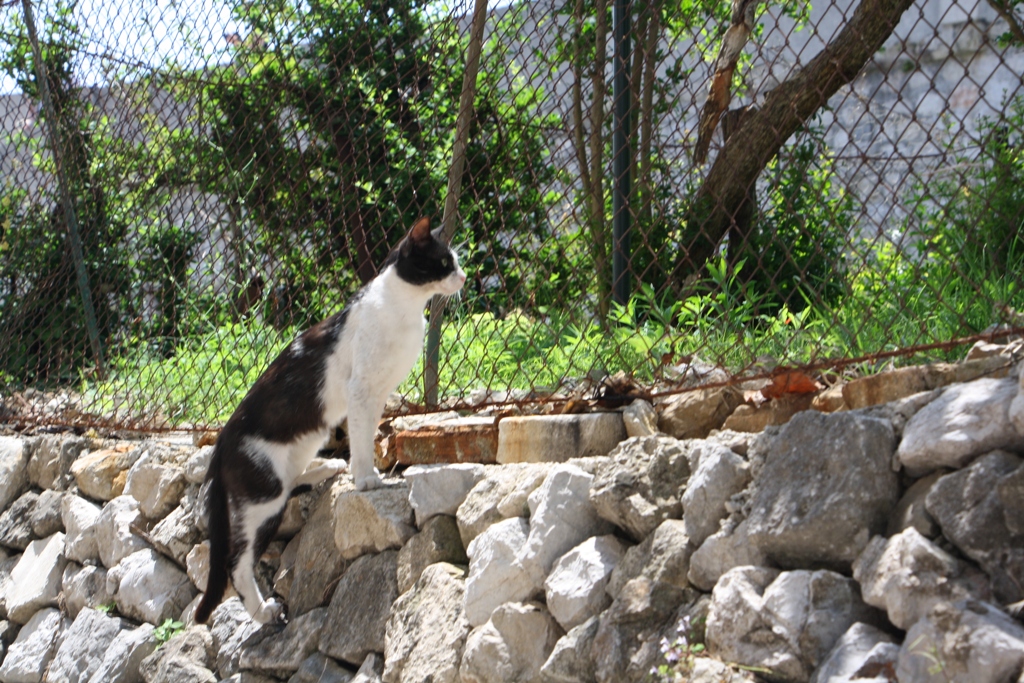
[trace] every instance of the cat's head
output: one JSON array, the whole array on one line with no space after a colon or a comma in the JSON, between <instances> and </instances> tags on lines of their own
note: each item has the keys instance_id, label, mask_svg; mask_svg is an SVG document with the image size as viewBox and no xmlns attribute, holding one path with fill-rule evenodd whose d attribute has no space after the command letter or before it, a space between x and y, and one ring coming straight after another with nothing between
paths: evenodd
<instances>
[{"instance_id":1,"label":"cat's head","mask_svg":"<svg viewBox=\"0 0 1024 683\"><path fill-rule=\"evenodd\" d=\"M466 279L466 275L459 265L458 258L454 251L441 239L440 230L430 231L430 218L422 217L415 222L409 232L393 250L385 262L384 267L394 264L396 273L403 281L426 289L432 294L453 295L461 289Z\"/></svg>"}]
</instances>

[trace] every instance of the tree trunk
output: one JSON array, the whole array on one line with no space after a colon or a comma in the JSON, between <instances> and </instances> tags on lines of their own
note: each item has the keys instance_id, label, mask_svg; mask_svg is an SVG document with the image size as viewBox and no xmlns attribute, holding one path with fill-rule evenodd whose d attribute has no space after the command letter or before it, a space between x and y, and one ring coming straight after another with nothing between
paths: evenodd
<instances>
[{"instance_id":1,"label":"tree trunk","mask_svg":"<svg viewBox=\"0 0 1024 683\"><path fill-rule=\"evenodd\" d=\"M751 110L716 158L689 211L673 278L680 287L702 269L722 239L734 225L759 175L789 137L796 131L843 86L851 82L891 34L905 11L913 4L913 0L862 0L852 17L835 39L805 67L768 94L762 108Z\"/></svg>"}]
</instances>

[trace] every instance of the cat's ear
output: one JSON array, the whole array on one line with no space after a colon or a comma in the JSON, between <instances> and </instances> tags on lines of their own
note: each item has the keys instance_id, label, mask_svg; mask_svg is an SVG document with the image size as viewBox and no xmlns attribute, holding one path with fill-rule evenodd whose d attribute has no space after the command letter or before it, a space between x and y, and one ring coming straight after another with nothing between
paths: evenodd
<instances>
[{"instance_id":1,"label":"cat's ear","mask_svg":"<svg viewBox=\"0 0 1024 683\"><path fill-rule=\"evenodd\" d=\"M431 240L430 221L429 217L420 217L413 225L409 233L409 240L421 246L428 244Z\"/></svg>"}]
</instances>

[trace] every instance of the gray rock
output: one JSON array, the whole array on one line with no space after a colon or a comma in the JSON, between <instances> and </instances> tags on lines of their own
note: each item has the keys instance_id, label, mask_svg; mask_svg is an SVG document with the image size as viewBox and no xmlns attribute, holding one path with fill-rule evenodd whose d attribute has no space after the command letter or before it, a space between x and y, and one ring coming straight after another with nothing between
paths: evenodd
<instances>
[{"instance_id":1,"label":"gray rock","mask_svg":"<svg viewBox=\"0 0 1024 683\"><path fill-rule=\"evenodd\" d=\"M494 609L503 603L530 599L535 588L534 580L515 560L526 543L530 528L526 519L512 518L493 525L471 542L467 550L470 563L464 591L464 613L470 624L477 626L485 623Z\"/></svg>"},{"instance_id":2,"label":"gray rock","mask_svg":"<svg viewBox=\"0 0 1024 683\"><path fill-rule=\"evenodd\" d=\"M295 538L299 539L288 598L288 614L293 618L327 603L330 598L330 591L347 567L347 562L335 544L335 526L334 503L342 488L341 482L336 482L317 502L307 523ZM343 523L352 523L348 519Z\"/></svg>"},{"instance_id":3,"label":"gray rock","mask_svg":"<svg viewBox=\"0 0 1024 683\"><path fill-rule=\"evenodd\" d=\"M133 497L139 502L139 509L146 518L153 520L162 519L176 507L187 483L183 471L178 467L150 462L143 458L128 470L124 493Z\"/></svg>"},{"instance_id":4,"label":"gray rock","mask_svg":"<svg viewBox=\"0 0 1024 683\"><path fill-rule=\"evenodd\" d=\"M383 658L380 654L372 653L368 655L352 680L352 683L382 683L382 676L384 668L384 663Z\"/></svg>"},{"instance_id":5,"label":"gray rock","mask_svg":"<svg viewBox=\"0 0 1024 683\"><path fill-rule=\"evenodd\" d=\"M154 634L154 627L148 624L144 624L136 628L122 630L116 635L107 648L89 683L143 683L140 668L142 661L154 652L158 644Z\"/></svg>"},{"instance_id":6,"label":"gray rock","mask_svg":"<svg viewBox=\"0 0 1024 683\"><path fill-rule=\"evenodd\" d=\"M228 678L240 670L239 659L243 643L260 630L261 626L251 618L238 597L232 597L225 600L215 608L211 615L210 622L211 626L210 630L213 641L212 646L215 653L215 660L210 668L219 673L221 678Z\"/></svg>"},{"instance_id":7,"label":"gray rock","mask_svg":"<svg viewBox=\"0 0 1024 683\"><path fill-rule=\"evenodd\" d=\"M427 568L411 590L399 597L393 605L386 629L383 683L458 683L460 663L466 638L471 628L463 610L464 590L462 569L440 562Z\"/></svg>"},{"instance_id":8,"label":"gray rock","mask_svg":"<svg viewBox=\"0 0 1024 683\"><path fill-rule=\"evenodd\" d=\"M609 455L609 463L599 469L590 492L590 499L599 515L627 532L638 542L650 534L664 519L682 517L681 494L690 475L688 444L667 436L630 438L617 446Z\"/></svg>"},{"instance_id":9,"label":"gray rock","mask_svg":"<svg viewBox=\"0 0 1024 683\"><path fill-rule=\"evenodd\" d=\"M899 496L898 476L889 467L894 447L894 433L890 423L853 412L827 414L807 411L797 415L766 443L764 464L758 476L747 522L747 536L773 562L782 567L823 566L847 571L873 535L882 533Z\"/></svg>"},{"instance_id":10,"label":"gray rock","mask_svg":"<svg viewBox=\"0 0 1024 683\"><path fill-rule=\"evenodd\" d=\"M823 663L812 676L811 683L891 683L892 679L882 672L895 671L896 663L900 648L888 634L870 625L858 622L850 627L837 642Z\"/></svg>"},{"instance_id":11,"label":"gray rock","mask_svg":"<svg viewBox=\"0 0 1024 683\"><path fill-rule=\"evenodd\" d=\"M354 674L346 669L330 658L316 651L303 661L296 672L288 679L287 683L349 683L354 680Z\"/></svg>"},{"instance_id":12,"label":"gray rock","mask_svg":"<svg viewBox=\"0 0 1024 683\"><path fill-rule=\"evenodd\" d=\"M24 624L41 608L56 605L61 586L62 573L67 562L63 554L64 535L58 532L47 539L31 542L11 572L11 577L6 596L7 617L13 622Z\"/></svg>"},{"instance_id":13,"label":"gray rock","mask_svg":"<svg viewBox=\"0 0 1024 683\"><path fill-rule=\"evenodd\" d=\"M281 554L279 566L274 576L273 591L289 601L295 575L295 566L301 541L301 531L290 539ZM208 574L208 568L209 548L208 541L204 542L194 547L187 559L190 577L197 586L205 586ZM201 575L202 584L198 582Z\"/></svg>"},{"instance_id":14,"label":"gray rock","mask_svg":"<svg viewBox=\"0 0 1024 683\"><path fill-rule=\"evenodd\" d=\"M596 680L595 661L591 653L591 648L599 628L599 618L595 616L583 623L571 629L568 633L558 640L547 660L540 669L540 680L546 683L590 683Z\"/></svg>"},{"instance_id":15,"label":"gray rock","mask_svg":"<svg viewBox=\"0 0 1024 683\"><path fill-rule=\"evenodd\" d=\"M0 681L7 683L39 683L42 679L45 671L63 641L63 636L71 621L62 618L57 608L44 608L35 613L21 629L16 640L10 646L0 668Z\"/></svg>"},{"instance_id":16,"label":"gray rock","mask_svg":"<svg viewBox=\"0 0 1024 683\"><path fill-rule=\"evenodd\" d=\"M969 565L956 559L919 534L913 527L889 539L875 536L853 566L853 577L860 585L864 601L873 606L886 610L890 621L899 628L905 630L927 615L934 605L944 601L955 601L969 598L989 599L991 591L986 576Z\"/></svg>"},{"instance_id":17,"label":"gray rock","mask_svg":"<svg viewBox=\"0 0 1024 683\"><path fill-rule=\"evenodd\" d=\"M276 683L281 680L260 674L248 671L243 671L237 673L226 679L221 683Z\"/></svg>"},{"instance_id":18,"label":"gray rock","mask_svg":"<svg viewBox=\"0 0 1024 683\"><path fill-rule=\"evenodd\" d=\"M921 476L942 467L957 468L965 466L977 456L998 449L1024 450L1024 436L1016 431L1009 417L1009 407L1018 389L1016 379L1008 377L1001 379L986 378L947 387L940 396L919 410L906 425L902 440L896 454L899 462L911 476Z\"/></svg>"},{"instance_id":19,"label":"gray rock","mask_svg":"<svg viewBox=\"0 0 1024 683\"><path fill-rule=\"evenodd\" d=\"M658 427L658 415L651 403L642 399L636 399L623 410L623 421L625 426L627 438L655 436L661 433Z\"/></svg>"},{"instance_id":20,"label":"gray rock","mask_svg":"<svg viewBox=\"0 0 1024 683\"><path fill-rule=\"evenodd\" d=\"M121 495L124 491L128 468L141 456L142 450L127 448L122 444L120 446L84 453L72 463L70 470L81 494L97 501L109 501Z\"/></svg>"},{"instance_id":21,"label":"gray rock","mask_svg":"<svg viewBox=\"0 0 1024 683\"><path fill-rule=\"evenodd\" d=\"M534 681L563 633L560 627L546 610L536 603L507 603L495 610L487 623L473 630L467 638L460 668L461 683L502 683L516 681Z\"/></svg>"},{"instance_id":22,"label":"gray rock","mask_svg":"<svg viewBox=\"0 0 1024 683\"><path fill-rule=\"evenodd\" d=\"M459 533L457 522L453 516L439 515L430 518L423 526L422 530L410 539L398 553L397 566L398 593L403 593L410 589L427 566L439 562L461 565L467 565L469 561Z\"/></svg>"},{"instance_id":23,"label":"gray rock","mask_svg":"<svg viewBox=\"0 0 1024 683\"><path fill-rule=\"evenodd\" d=\"M200 542L203 536L197 525L194 511L183 506L178 506L161 520L150 532L150 539L157 550L174 561L181 566L186 566L187 558L193 547Z\"/></svg>"},{"instance_id":24,"label":"gray rock","mask_svg":"<svg viewBox=\"0 0 1024 683\"><path fill-rule=\"evenodd\" d=\"M39 494L29 491L22 495L0 514L0 544L10 549L22 551L26 549L33 538L30 520L31 515L39 498Z\"/></svg>"},{"instance_id":25,"label":"gray rock","mask_svg":"<svg viewBox=\"0 0 1024 683\"><path fill-rule=\"evenodd\" d=\"M556 563L544 583L546 603L552 615L563 629L569 630L595 616L610 604L611 598L605 590L615 568L626 552L624 545L614 535L590 538L561 557Z\"/></svg>"},{"instance_id":26,"label":"gray rock","mask_svg":"<svg viewBox=\"0 0 1024 683\"><path fill-rule=\"evenodd\" d=\"M0 662L2 662L8 648L15 640L20 629L19 625L13 623L5 620L0 620Z\"/></svg>"},{"instance_id":27,"label":"gray rock","mask_svg":"<svg viewBox=\"0 0 1024 683\"><path fill-rule=\"evenodd\" d=\"M31 454L31 450L28 441L19 437L0 436L0 510L4 510L27 489L29 481L27 469Z\"/></svg>"},{"instance_id":28,"label":"gray rock","mask_svg":"<svg viewBox=\"0 0 1024 683\"><path fill-rule=\"evenodd\" d=\"M1006 479L1018 476L1024 462L1020 457L1003 451L996 451L979 458L965 469L946 475L939 480L926 498L926 506L930 514L938 521L944 536L967 556L976 561L991 578L993 592L999 602L1012 603L1024 598L1024 534L1011 533L1006 522L1007 515L1000 492L1000 484Z\"/></svg>"},{"instance_id":29,"label":"gray rock","mask_svg":"<svg viewBox=\"0 0 1024 683\"><path fill-rule=\"evenodd\" d=\"M97 566L82 566L75 563L67 563L62 576L61 587L63 594L64 607L69 615L74 619L85 607L94 608L110 605L114 602L114 593L108 590L107 581L107 570Z\"/></svg>"},{"instance_id":30,"label":"gray rock","mask_svg":"<svg viewBox=\"0 0 1024 683\"><path fill-rule=\"evenodd\" d=\"M107 576L108 590L114 593L119 612L128 617L159 626L165 619L178 617L198 593L185 572L152 549L145 549L134 553L109 570Z\"/></svg>"},{"instance_id":31,"label":"gray rock","mask_svg":"<svg viewBox=\"0 0 1024 683\"><path fill-rule=\"evenodd\" d=\"M30 481L41 489L65 489L72 482L71 467L74 462L91 447L91 442L85 438L62 435L42 438L29 459L27 473Z\"/></svg>"},{"instance_id":32,"label":"gray rock","mask_svg":"<svg viewBox=\"0 0 1024 683\"><path fill-rule=\"evenodd\" d=\"M99 669L105 653L114 639L125 626L122 620L92 609L87 608L80 611L72 624L65 634L63 641L51 663L44 679L48 683L87 683Z\"/></svg>"},{"instance_id":33,"label":"gray rock","mask_svg":"<svg viewBox=\"0 0 1024 683\"><path fill-rule=\"evenodd\" d=\"M486 468L486 477L472 488L456 514L463 545L468 549L470 543L492 525L507 518L528 516L527 502L529 494L542 483L552 465L546 463L532 464L518 464Z\"/></svg>"},{"instance_id":34,"label":"gray rock","mask_svg":"<svg viewBox=\"0 0 1024 683\"><path fill-rule=\"evenodd\" d=\"M244 644L240 650L238 663L240 668L279 678L289 677L298 670L304 660L316 651L322 625L326 616L327 608L318 608L289 621L286 626L267 626L262 630L270 632L266 635L262 634L258 642Z\"/></svg>"},{"instance_id":35,"label":"gray rock","mask_svg":"<svg viewBox=\"0 0 1024 683\"><path fill-rule=\"evenodd\" d=\"M764 552L749 540L747 532L748 526L747 520L743 520L732 530L722 529L705 540L693 553L690 559L688 578L692 585L704 591L711 591L721 577L732 568L742 566L770 566L770 562Z\"/></svg>"},{"instance_id":36,"label":"gray rock","mask_svg":"<svg viewBox=\"0 0 1024 683\"><path fill-rule=\"evenodd\" d=\"M739 567L725 574L714 589L707 621L707 650L720 659L745 666L762 667L772 671L771 678L798 683L806 682L851 625L858 621L870 623L879 619L861 600L856 583L834 572L823 570L814 572L803 570L787 572L755 567Z\"/></svg>"},{"instance_id":37,"label":"gray rock","mask_svg":"<svg viewBox=\"0 0 1024 683\"><path fill-rule=\"evenodd\" d=\"M97 524L101 511L100 507L76 495L68 494L61 499L61 513L64 526L66 530L65 543L65 554L69 560L82 563L99 560L99 551L97 541Z\"/></svg>"},{"instance_id":38,"label":"gray rock","mask_svg":"<svg viewBox=\"0 0 1024 683\"><path fill-rule=\"evenodd\" d=\"M681 497L683 516L687 535L695 546L699 546L709 537L718 531L721 520L727 516L727 503L733 495L742 491L751 480L749 464L732 450L712 441L706 441L691 448L691 466L693 472Z\"/></svg>"},{"instance_id":39,"label":"gray rock","mask_svg":"<svg viewBox=\"0 0 1024 683\"><path fill-rule=\"evenodd\" d=\"M137 501L129 496L121 495L108 502L102 509L95 523L95 528L97 549L100 560L108 569L113 567L126 557L138 551L146 549L148 545L143 539L133 533L132 526L144 524Z\"/></svg>"},{"instance_id":40,"label":"gray rock","mask_svg":"<svg viewBox=\"0 0 1024 683\"><path fill-rule=\"evenodd\" d=\"M917 480L906 490L897 504L889 521L885 536L893 536L900 533L906 529L912 527L925 537L933 540L939 536L941 532L936 521L926 510L926 497L938 480L948 472L944 470L939 470Z\"/></svg>"},{"instance_id":41,"label":"gray rock","mask_svg":"<svg viewBox=\"0 0 1024 683\"><path fill-rule=\"evenodd\" d=\"M421 528L425 522L435 515L447 515L454 516L469 492L484 477L485 469L481 464L460 463L440 465L418 465L407 468L403 476L410 483L409 501L415 512L416 525Z\"/></svg>"},{"instance_id":42,"label":"gray rock","mask_svg":"<svg viewBox=\"0 0 1024 683\"><path fill-rule=\"evenodd\" d=\"M355 560L340 580L329 607L319 643L319 650L329 656L357 665L361 664L369 653L383 652L386 627L392 604L399 595L397 583L397 551L386 551L376 555L364 556Z\"/></svg>"},{"instance_id":43,"label":"gray rock","mask_svg":"<svg viewBox=\"0 0 1024 683\"><path fill-rule=\"evenodd\" d=\"M41 492L29 519L33 534L35 538L46 538L59 531L65 531L62 516L62 501L65 494L59 491L45 490Z\"/></svg>"},{"instance_id":44,"label":"gray rock","mask_svg":"<svg viewBox=\"0 0 1024 683\"><path fill-rule=\"evenodd\" d=\"M1008 530L1015 536L1024 535L1024 466L999 479L996 490L997 496L1003 510L1004 521Z\"/></svg>"},{"instance_id":45,"label":"gray rock","mask_svg":"<svg viewBox=\"0 0 1024 683\"><path fill-rule=\"evenodd\" d=\"M197 626L188 629L174 637L141 662L139 669L145 683L217 683L217 678L209 668L214 659L212 635L206 627Z\"/></svg>"},{"instance_id":46,"label":"gray rock","mask_svg":"<svg viewBox=\"0 0 1024 683\"><path fill-rule=\"evenodd\" d=\"M1005 683L1018 680L1024 665L1024 627L991 604L975 601L962 601L955 603L941 603L935 606L930 614L916 624L908 631L899 655L896 671L898 680L910 682L935 680L936 673L949 683Z\"/></svg>"},{"instance_id":47,"label":"gray rock","mask_svg":"<svg viewBox=\"0 0 1024 683\"><path fill-rule=\"evenodd\" d=\"M7 558L4 551L0 548L0 557L5 558L0 560L0 619L7 619L7 595L11 582L11 574L14 568L20 560L20 555Z\"/></svg>"},{"instance_id":48,"label":"gray rock","mask_svg":"<svg viewBox=\"0 0 1024 683\"><path fill-rule=\"evenodd\" d=\"M594 477L571 462L553 466L542 485L530 494L528 502L531 513L529 525L530 529L526 542L518 552L516 561L532 579L534 588L528 598L543 592L543 582L557 559L590 537L612 533L613 527L599 515L588 497Z\"/></svg>"},{"instance_id":49,"label":"gray rock","mask_svg":"<svg viewBox=\"0 0 1024 683\"><path fill-rule=\"evenodd\" d=\"M628 549L613 571L606 591L612 597L616 599L628 583L639 577L646 579L654 592L667 592L675 595L675 599L681 599L682 591L689 586L688 572L693 547L685 533L685 524L680 520L666 520L642 543Z\"/></svg>"},{"instance_id":50,"label":"gray rock","mask_svg":"<svg viewBox=\"0 0 1024 683\"><path fill-rule=\"evenodd\" d=\"M214 450L214 446L208 445L198 449L189 457L184 466L183 472L186 479L189 483L199 485L204 482Z\"/></svg>"},{"instance_id":51,"label":"gray rock","mask_svg":"<svg viewBox=\"0 0 1024 683\"><path fill-rule=\"evenodd\" d=\"M341 485L342 489L334 501L334 541L344 559L353 559L367 553L378 553L385 550L400 548L416 531L413 521L414 514L409 502L409 487L404 481L367 491L357 491L349 479L345 479Z\"/></svg>"}]
</instances>

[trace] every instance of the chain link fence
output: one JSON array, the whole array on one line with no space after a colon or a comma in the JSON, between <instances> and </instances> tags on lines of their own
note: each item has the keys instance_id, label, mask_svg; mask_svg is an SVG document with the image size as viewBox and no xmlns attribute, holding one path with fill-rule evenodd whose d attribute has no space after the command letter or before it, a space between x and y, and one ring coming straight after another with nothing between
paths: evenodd
<instances>
[{"instance_id":1,"label":"chain link fence","mask_svg":"<svg viewBox=\"0 0 1024 683\"><path fill-rule=\"evenodd\" d=\"M49 425L150 430L204 428L222 424L263 368L297 332L337 310L367 280L418 215L449 225L469 279L460 299L432 309L438 342L401 388L406 410L603 397L630 390L655 397L700 385L764 375L779 367L812 369L824 383L898 364L962 358L970 341L1020 331L1024 319L1024 3L1008 0L655 0L540 0L487 7L478 75L464 83L473 7L418 0L275 0L264 3L188 0L173 3L5 2L0 29L0 422L19 428ZM460 99L471 86L464 170L451 173Z\"/></svg>"}]
</instances>

